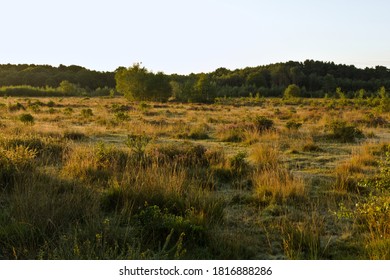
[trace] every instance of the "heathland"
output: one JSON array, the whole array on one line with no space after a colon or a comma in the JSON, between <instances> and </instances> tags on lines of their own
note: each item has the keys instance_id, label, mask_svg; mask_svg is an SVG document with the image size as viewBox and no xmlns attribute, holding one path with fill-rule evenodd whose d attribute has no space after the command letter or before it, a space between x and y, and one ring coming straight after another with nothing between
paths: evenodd
<instances>
[{"instance_id":1,"label":"heathland","mask_svg":"<svg viewBox=\"0 0 390 280\"><path fill-rule=\"evenodd\" d=\"M271 66L257 68L271 73L269 81L252 74L253 84L247 75L242 85L220 85L221 81L210 73L185 76L154 74L139 66L118 69L115 73L100 73L73 66L73 72L63 65L52 85L41 74L42 84L31 84L27 77L44 69L49 73L48 66L8 66L14 73L14 83L4 84L13 75L2 69L0 99L0 259L390 259L390 198L389 194L390 176L390 100L387 90L389 71L380 67L362 70L349 66L335 66L329 63L318 63L330 68L320 75L318 68L307 74L303 64L286 73L287 80L276 86ZM350 78L348 72L329 72L329 69L348 69L356 75ZM317 91L308 86L315 76L319 79ZM219 69L220 77L240 72ZM24 82L18 83L23 71L27 73ZM366 79L369 72L382 77ZM87 81L87 75L91 86L84 85L81 77ZM110 84L101 82L105 76ZM137 80L130 74L137 72Z\"/></svg>"}]
</instances>

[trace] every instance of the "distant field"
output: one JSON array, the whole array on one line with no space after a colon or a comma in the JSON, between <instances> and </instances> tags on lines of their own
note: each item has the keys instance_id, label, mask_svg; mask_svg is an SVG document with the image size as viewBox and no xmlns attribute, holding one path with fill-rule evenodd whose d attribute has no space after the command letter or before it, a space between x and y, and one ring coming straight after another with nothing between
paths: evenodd
<instances>
[{"instance_id":1,"label":"distant field","mask_svg":"<svg viewBox=\"0 0 390 280\"><path fill-rule=\"evenodd\" d=\"M46 98L8 98L0 98L0 259L390 259L390 195L390 160L387 156L390 150L390 114L378 107L333 99L303 99L285 100L277 98L219 100L219 104L195 104L130 102L121 97L105 98L60 97Z\"/></svg>"}]
</instances>

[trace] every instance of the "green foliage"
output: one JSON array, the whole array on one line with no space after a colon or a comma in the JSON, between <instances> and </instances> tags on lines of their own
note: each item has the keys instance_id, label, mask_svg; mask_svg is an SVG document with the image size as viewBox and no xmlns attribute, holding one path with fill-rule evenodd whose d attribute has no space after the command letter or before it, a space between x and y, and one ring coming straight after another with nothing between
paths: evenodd
<instances>
[{"instance_id":1,"label":"green foliage","mask_svg":"<svg viewBox=\"0 0 390 280\"><path fill-rule=\"evenodd\" d=\"M317 144L313 143L307 143L309 144L305 144L302 148L302 151L305 152L321 152L324 150L320 148Z\"/></svg>"},{"instance_id":2,"label":"green foliage","mask_svg":"<svg viewBox=\"0 0 390 280\"><path fill-rule=\"evenodd\" d=\"M270 119L264 116L256 116L254 119L254 125L256 129L260 132L263 132L272 129L274 124L273 120Z\"/></svg>"},{"instance_id":3,"label":"green foliage","mask_svg":"<svg viewBox=\"0 0 390 280\"><path fill-rule=\"evenodd\" d=\"M64 109L64 114L66 115L70 115L74 112L73 108L69 107L68 107Z\"/></svg>"},{"instance_id":4,"label":"green foliage","mask_svg":"<svg viewBox=\"0 0 390 280\"><path fill-rule=\"evenodd\" d=\"M130 120L130 116L127 114L123 112L116 112L114 115L115 119L120 122L126 121Z\"/></svg>"},{"instance_id":5,"label":"green foliage","mask_svg":"<svg viewBox=\"0 0 390 280\"><path fill-rule=\"evenodd\" d=\"M286 124L286 128L288 128L290 130L298 130L302 125L302 123L292 120L288 121Z\"/></svg>"},{"instance_id":6,"label":"green foliage","mask_svg":"<svg viewBox=\"0 0 390 280\"><path fill-rule=\"evenodd\" d=\"M92 117L94 115L92 111L92 109L88 108L86 109L82 109L81 114L82 117L87 118Z\"/></svg>"},{"instance_id":7,"label":"green foliage","mask_svg":"<svg viewBox=\"0 0 390 280\"><path fill-rule=\"evenodd\" d=\"M182 133L178 135L179 138L184 139L190 139L197 140L208 139L210 138L208 134L208 132L209 128L207 124L200 124L202 125L195 126L190 129L189 133Z\"/></svg>"},{"instance_id":8,"label":"green foliage","mask_svg":"<svg viewBox=\"0 0 390 280\"><path fill-rule=\"evenodd\" d=\"M346 143L347 142L354 142L357 140L355 139L363 138L364 136L363 132L354 125L350 125L343 121L339 120L335 120L325 127L332 133L329 136L333 139L337 140L338 141Z\"/></svg>"},{"instance_id":9,"label":"green foliage","mask_svg":"<svg viewBox=\"0 0 390 280\"><path fill-rule=\"evenodd\" d=\"M23 114L19 116L19 120L25 124L29 124L30 125L34 124L34 117L30 114Z\"/></svg>"},{"instance_id":10,"label":"green foliage","mask_svg":"<svg viewBox=\"0 0 390 280\"><path fill-rule=\"evenodd\" d=\"M364 228L365 232L369 233L365 236L365 249L367 254L370 259L380 259L387 260L390 256L390 249L389 245L390 231L389 223L390 217L390 153L386 152L386 159L380 163L380 173L378 177L371 179L367 179L361 180L358 184L360 189L364 190L364 195L360 196L358 202L351 208L346 207L343 203L339 203L339 209L335 214L341 219L353 220L359 225L358 229Z\"/></svg>"},{"instance_id":11,"label":"green foliage","mask_svg":"<svg viewBox=\"0 0 390 280\"><path fill-rule=\"evenodd\" d=\"M151 142L152 138L144 134L141 135L129 134L125 143L127 147L129 147L132 151L136 157L137 159L142 160L145 158L145 152L148 145Z\"/></svg>"},{"instance_id":12,"label":"green foliage","mask_svg":"<svg viewBox=\"0 0 390 280\"><path fill-rule=\"evenodd\" d=\"M63 96L64 94L56 89L51 87L36 87L23 85L19 85L15 86L11 85L9 86L4 86L0 87L0 94L4 95L5 96L15 96L36 97L57 96Z\"/></svg>"},{"instance_id":13,"label":"green foliage","mask_svg":"<svg viewBox=\"0 0 390 280\"><path fill-rule=\"evenodd\" d=\"M181 237L185 240L187 245L190 246L196 242L196 244L204 244L205 240L205 229L193 215L193 211L187 211L186 216L185 217L169 213L168 209L161 210L159 206L155 205L151 206L146 205L144 209L139 214L134 217L137 221L138 225L142 228L143 238L150 241L149 245L156 246L162 245L159 243L169 235L169 240L166 240L163 249L165 250L171 241L170 239L177 240ZM179 252L175 252L176 257L185 252Z\"/></svg>"},{"instance_id":14,"label":"green foliage","mask_svg":"<svg viewBox=\"0 0 390 280\"><path fill-rule=\"evenodd\" d=\"M172 94L172 89L168 77L161 72L159 72L156 74L150 72L145 68L140 66L140 64L135 64L131 67L127 68L119 68L116 72L115 77L117 85L116 86L117 91L123 94L130 100L153 101L167 101Z\"/></svg>"},{"instance_id":15,"label":"green foliage","mask_svg":"<svg viewBox=\"0 0 390 280\"><path fill-rule=\"evenodd\" d=\"M246 152L239 152L229 160L229 163L231 170L235 176L240 176L244 175L248 172L249 168L249 165L247 161L246 162L246 157L248 156Z\"/></svg>"},{"instance_id":16,"label":"green foliage","mask_svg":"<svg viewBox=\"0 0 390 280\"><path fill-rule=\"evenodd\" d=\"M15 104L9 104L8 106L8 110L11 112L22 110L25 110L25 107L21 104L18 102Z\"/></svg>"},{"instance_id":17,"label":"green foliage","mask_svg":"<svg viewBox=\"0 0 390 280\"><path fill-rule=\"evenodd\" d=\"M62 92L67 95L81 95L86 93L84 89L83 89L77 85L65 80L61 82L58 89Z\"/></svg>"},{"instance_id":18,"label":"green foliage","mask_svg":"<svg viewBox=\"0 0 390 280\"><path fill-rule=\"evenodd\" d=\"M86 139L87 137L84 133L76 131L65 131L63 135L64 138L70 140L74 140L78 141Z\"/></svg>"},{"instance_id":19,"label":"green foliage","mask_svg":"<svg viewBox=\"0 0 390 280\"><path fill-rule=\"evenodd\" d=\"M283 97L287 99L292 98L301 97L301 92L300 88L296 85L295 84L291 84L285 89Z\"/></svg>"},{"instance_id":20,"label":"green foliage","mask_svg":"<svg viewBox=\"0 0 390 280\"><path fill-rule=\"evenodd\" d=\"M205 166L209 165L209 163L206 152L207 150L203 145L195 144L189 142L185 142L180 144L166 144L155 147L153 152L155 157L162 163L171 163L180 164L185 167L190 166Z\"/></svg>"}]
</instances>

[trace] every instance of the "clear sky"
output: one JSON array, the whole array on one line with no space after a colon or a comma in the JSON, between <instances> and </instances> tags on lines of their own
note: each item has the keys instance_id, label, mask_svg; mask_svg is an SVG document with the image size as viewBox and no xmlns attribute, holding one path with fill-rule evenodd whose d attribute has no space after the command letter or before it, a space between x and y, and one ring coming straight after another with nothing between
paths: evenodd
<instances>
[{"instance_id":1,"label":"clear sky","mask_svg":"<svg viewBox=\"0 0 390 280\"><path fill-rule=\"evenodd\" d=\"M169 73L209 72L221 67L234 69L292 60L299 61L310 59L355 65L359 67L382 65L390 68L390 0L384 0L0 0L0 29L1 33L0 50L0 64L9 63L26 63L58 65L63 64L67 65L74 64L97 70L108 71L114 70L119 66L130 66L135 62L141 62L147 69Z\"/></svg>"}]
</instances>

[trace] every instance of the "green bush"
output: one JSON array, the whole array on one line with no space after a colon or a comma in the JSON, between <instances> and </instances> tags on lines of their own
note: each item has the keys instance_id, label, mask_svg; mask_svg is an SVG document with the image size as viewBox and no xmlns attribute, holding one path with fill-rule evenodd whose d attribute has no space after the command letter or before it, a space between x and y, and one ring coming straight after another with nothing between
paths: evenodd
<instances>
[{"instance_id":1,"label":"green bush","mask_svg":"<svg viewBox=\"0 0 390 280\"><path fill-rule=\"evenodd\" d=\"M115 118L118 122L121 122L130 120L130 116L127 114L121 111L119 111L114 114Z\"/></svg>"},{"instance_id":2,"label":"green bush","mask_svg":"<svg viewBox=\"0 0 390 280\"><path fill-rule=\"evenodd\" d=\"M82 117L87 118L91 117L95 114L93 114L92 109L88 108L86 109L82 109L81 113Z\"/></svg>"},{"instance_id":3,"label":"green bush","mask_svg":"<svg viewBox=\"0 0 390 280\"><path fill-rule=\"evenodd\" d=\"M184 166L190 166L197 165L206 166L210 164L207 158L206 149L203 145L196 145L192 143L188 142L178 144L166 144L155 147L154 148L153 152L158 161L166 163L176 163L181 164Z\"/></svg>"},{"instance_id":4,"label":"green bush","mask_svg":"<svg viewBox=\"0 0 390 280\"><path fill-rule=\"evenodd\" d=\"M19 102L15 104L9 104L8 106L8 110L11 112L22 110L25 110L25 107L21 104Z\"/></svg>"},{"instance_id":5,"label":"green bush","mask_svg":"<svg viewBox=\"0 0 390 280\"><path fill-rule=\"evenodd\" d=\"M155 205L151 206L146 205L135 218L138 225L141 229L144 239L148 240L149 246L153 246L155 249L163 243L165 248L175 246L171 242L176 242L181 239L185 241L185 246L190 246L194 244L199 245L205 244L205 229L193 215L191 211L188 211L186 216L177 215L169 213L167 209L161 210L159 206ZM176 250L175 251L176 258L181 253Z\"/></svg>"},{"instance_id":6,"label":"green bush","mask_svg":"<svg viewBox=\"0 0 390 280\"><path fill-rule=\"evenodd\" d=\"M254 125L256 129L260 132L263 132L269 130L273 128L274 124L273 120L270 119L264 116L256 116L254 120Z\"/></svg>"},{"instance_id":7,"label":"green bush","mask_svg":"<svg viewBox=\"0 0 390 280\"><path fill-rule=\"evenodd\" d=\"M291 120L286 123L286 128L290 130L298 130L302 125L302 123L297 122L293 120Z\"/></svg>"},{"instance_id":8,"label":"green bush","mask_svg":"<svg viewBox=\"0 0 390 280\"><path fill-rule=\"evenodd\" d=\"M84 133L75 131L65 131L63 135L63 138L71 140L83 140L87 138L87 137Z\"/></svg>"},{"instance_id":9,"label":"green bush","mask_svg":"<svg viewBox=\"0 0 390 280\"><path fill-rule=\"evenodd\" d=\"M240 176L246 174L248 170L249 166L248 162L246 161L247 153L245 152L239 152L229 160L229 164L232 172L234 175Z\"/></svg>"},{"instance_id":10,"label":"green bush","mask_svg":"<svg viewBox=\"0 0 390 280\"><path fill-rule=\"evenodd\" d=\"M145 159L145 152L148 145L152 139L152 138L144 134L141 135L131 134L127 137L126 143L125 141L126 146L130 148L138 160Z\"/></svg>"},{"instance_id":11,"label":"green bush","mask_svg":"<svg viewBox=\"0 0 390 280\"><path fill-rule=\"evenodd\" d=\"M344 121L339 120L335 120L328 125L327 124L326 129L330 131L331 133L329 136L330 138L344 143L349 142L354 142L359 138L364 138L364 136L363 132L354 125L350 125L348 124Z\"/></svg>"},{"instance_id":12,"label":"green bush","mask_svg":"<svg viewBox=\"0 0 390 280\"><path fill-rule=\"evenodd\" d=\"M29 124L30 125L34 124L34 117L30 114L23 114L19 116L19 120L25 124Z\"/></svg>"}]
</instances>

